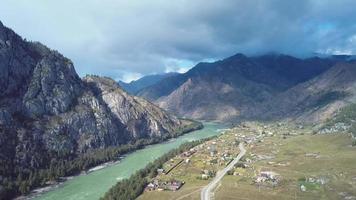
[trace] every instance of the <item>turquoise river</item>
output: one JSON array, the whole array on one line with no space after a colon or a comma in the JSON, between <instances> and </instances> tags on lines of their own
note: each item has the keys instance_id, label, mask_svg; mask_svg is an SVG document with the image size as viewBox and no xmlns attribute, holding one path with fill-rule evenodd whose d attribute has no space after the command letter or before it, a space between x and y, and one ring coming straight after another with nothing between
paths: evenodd
<instances>
[{"instance_id":1,"label":"turquoise river","mask_svg":"<svg viewBox=\"0 0 356 200\"><path fill-rule=\"evenodd\" d=\"M92 172L86 175L81 175L77 176L72 179L67 181L58 187L35 198L37 200L97 200L101 197L117 182L122 179L127 178L136 171L144 167L149 163L172 149L176 148L185 142L197 140L220 134L222 129L227 127L221 124L206 122L203 129L189 133L174 139L158 144L148 146L144 149L138 150L129 154L118 163L107 167L103 169Z\"/></svg>"}]
</instances>

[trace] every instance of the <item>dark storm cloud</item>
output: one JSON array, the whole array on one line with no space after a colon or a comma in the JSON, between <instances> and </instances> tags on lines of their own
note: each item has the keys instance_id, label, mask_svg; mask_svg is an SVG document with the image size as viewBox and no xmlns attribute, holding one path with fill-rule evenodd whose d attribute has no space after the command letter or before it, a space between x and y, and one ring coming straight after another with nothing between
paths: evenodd
<instances>
[{"instance_id":1,"label":"dark storm cloud","mask_svg":"<svg viewBox=\"0 0 356 200\"><path fill-rule=\"evenodd\" d=\"M0 7L0 16L2 21L23 36L31 40L38 40L59 51L74 61L78 72L82 75L92 73L110 76L119 79L133 79L145 74L175 70L183 71L197 62L208 59L219 59L240 52L253 55L269 52L278 52L301 56L309 55L314 52L325 53L356 53L356 32L355 13L356 1L352 0L300 0L296 1L278 0L222 0L218 1L200 0L153 1L137 0L118 1L110 0L95 0L81 1L77 0L57 1L29 1L21 0L17 1L5 0Z\"/></svg>"}]
</instances>

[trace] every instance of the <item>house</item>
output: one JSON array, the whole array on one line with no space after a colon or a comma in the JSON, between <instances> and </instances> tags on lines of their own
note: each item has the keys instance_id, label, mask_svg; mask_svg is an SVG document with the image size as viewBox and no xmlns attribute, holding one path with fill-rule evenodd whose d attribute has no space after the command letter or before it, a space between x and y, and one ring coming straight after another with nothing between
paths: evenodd
<instances>
[{"instance_id":1,"label":"house","mask_svg":"<svg viewBox=\"0 0 356 200\"><path fill-rule=\"evenodd\" d=\"M164 174L165 172L165 170L161 168L159 168L158 170L157 168L157 173L160 174Z\"/></svg>"},{"instance_id":2,"label":"house","mask_svg":"<svg viewBox=\"0 0 356 200\"><path fill-rule=\"evenodd\" d=\"M154 190L161 191L165 190L176 191L180 189L184 183L185 182L175 180L169 181L168 182L164 181L162 182L156 179L154 181L149 183L146 187L145 190L148 191L152 191Z\"/></svg>"},{"instance_id":3,"label":"house","mask_svg":"<svg viewBox=\"0 0 356 200\"><path fill-rule=\"evenodd\" d=\"M272 171L261 171L260 174L261 177L264 177L271 180L278 180L280 177L281 176L277 173Z\"/></svg>"},{"instance_id":4,"label":"house","mask_svg":"<svg viewBox=\"0 0 356 200\"><path fill-rule=\"evenodd\" d=\"M184 183L185 182L177 181L178 180L175 180L171 181L166 184L166 188L164 189L172 191L176 191L180 189Z\"/></svg>"},{"instance_id":5,"label":"house","mask_svg":"<svg viewBox=\"0 0 356 200\"><path fill-rule=\"evenodd\" d=\"M266 181L268 179L266 177L258 176L255 181L257 183L261 183Z\"/></svg>"},{"instance_id":6,"label":"house","mask_svg":"<svg viewBox=\"0 0 356 200\"><path fill-rule=\"evenodd\" d=\"M202 174L201 177L204 181L205 180L209 179L209 175L205 174Z\"/></svg>"},{"instance_id":7,"label":"house","mask_svg":"<svg viewBox=\"0 0 356 200\"><path fill-rule=\"evenodd\" d=\"M235 176L239 176L241 174L238 172L234 172L233 175Z\"/></svg>"},{"instance_id":8,"label":"house","mask_svg":"<svg viewBox=\"0 0 356 200\"><path fill-rule=\"evenodd\" d=\"M152 183L150 183L146 186L145 190L148 191L152 191L156 189L156 185Z\"/></svg>"},{"instance_id":9,"label":"house","mask_svg":"<svg viewBox=\"0 0 356 200\"><path fill-rule=\"evenodd\" d=\"M254 182L257 183L265 183L265 182L274 186L278 185L279 181L280 181L281 177L278 173L271 171L261 171L259 175L260 176L257 176Z\"/></svg>"},{"instance_id":10,"label":"house","mask_svg":"<svg viewBox=\"0 0 356 200\"><path fill-rule=\"evenodd\" d=\"M194 149L189 149L191 150L182 153L182 156L185 157L189 157L195 153L196 153L196 150Z\"/></svg>"},{"instance_id":11,"label":"house","mask_svg":"<svg viewBox=\"0 0 356 200\"><path fill-rule=\"evenodd\" d=\"M154 182L150 182L145 188L145 191L152 191L157 189L159 185L159 181L156 179L154 180L152 181Z\"/></svg>"}]
</instances>

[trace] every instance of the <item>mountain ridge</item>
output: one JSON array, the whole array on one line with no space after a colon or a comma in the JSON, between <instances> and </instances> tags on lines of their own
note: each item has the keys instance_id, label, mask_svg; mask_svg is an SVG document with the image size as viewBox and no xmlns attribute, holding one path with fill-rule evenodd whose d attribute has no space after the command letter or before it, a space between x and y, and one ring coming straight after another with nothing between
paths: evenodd
<instances>
[{"instance_id":1,"label":"mountain ridge","mask_svg":"<svg viewBox=\"0 0 356 200\"><path fill-rule=\"evenodd\" d=\"M135 95L143 89L147 87L151 86L165 78L177 75L180 73L173 72L169 72L169 73L156 74L150 75L145 76L137 80L132 81L128 83L121 81L118 82L121 87L122 87L128 92Z\"/></svg>"},{"instance_id":2,"label":"mountain ridge","mask_svg":"<svg viewBox=\"0 0 356 200\"><path fill-rule=\"evenodd\" d=\"M277 54L248 57L242 54L235 55L212 63L200 63L187 72L176 77L164 79L160 82L139 92L138 95L148 99L165 109L182 116L202 119L224 121L234 121L240 119L277 119L283 116L273 118L270 111L267 112L265 108L269 108L273 110L273 101L280 102L275 97L286 92L299 84L307 82L329 70L338 63L345 63L354 62L347 56L333 56L324 58L314 57L302 59L282 54ZM270 102L269 106L262 102ZM265 113L257 112L264 109Z\"/></svg>"},{"instance_id":3,"label":"mountain ridge","mask_svg":"<svg viewBox=\"0 0 356 200\"><path fill-rule=\"evenodd\" d=\"M109 78L94 76L87 76L81 79L76 72L73 63L67 58L58 52L50 49L38 42L28 42L24 40L12 30L0 24L0 165L0 199L9 199L18 194L25 194L35 187L39 186L63 176L75 174L101 163L117 159L118 155L140 148L144 145L153 143L176 136L193 129L198 128L198 124L179 119L140 97L133 97L119 87L115 81Z\"/></svg>"}]
</instances>

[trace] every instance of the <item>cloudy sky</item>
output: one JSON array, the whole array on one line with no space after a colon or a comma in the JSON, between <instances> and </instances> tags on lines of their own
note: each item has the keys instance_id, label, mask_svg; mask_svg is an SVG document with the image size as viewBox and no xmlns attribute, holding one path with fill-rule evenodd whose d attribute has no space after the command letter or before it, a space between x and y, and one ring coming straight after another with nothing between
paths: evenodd
<instances>
[{"instance_id":1,"label":"cloudy sky","mask_svg":"<svg viewBox=\"0 0 356 200\"><path fill-rule=\"evenodd\" d=\"M268 52L276 52L302 56L310 55L314 52L333 54L356 54L356 0L350 0L210 0L84 0L63 0L59 1L37 0L2 0L0 8L0 20L28 40L39 41L54 49L59 51L74 62L77 72L82 76L86 74L94 74L110 76L115 79L128 81L146 74L160 73L171 71L185 71L200 61L210 61L227 57L239 52L249 55L256 55Z\"/></svg>"}]
</instances>

